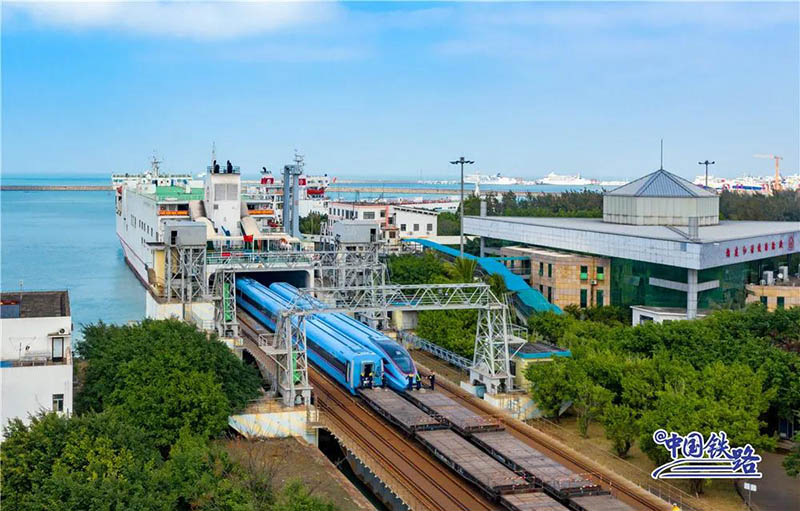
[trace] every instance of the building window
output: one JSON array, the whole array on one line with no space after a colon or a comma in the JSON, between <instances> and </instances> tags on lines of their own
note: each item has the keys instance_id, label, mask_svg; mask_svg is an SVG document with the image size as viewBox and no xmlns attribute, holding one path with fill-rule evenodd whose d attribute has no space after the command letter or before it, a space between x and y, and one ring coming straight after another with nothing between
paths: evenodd
<instances>
[{"instance_id":1,"label":"building window","mask_svg":"<svg viewBox=\"0 0 800 511\"><path fill-rule=\"evenodd\" d=\"M654 318L649 316L643 315L641 315L639 319L640 319L639 324L645 324L643 323L653 322Z\"/></svg>"},{"instance_id":2,"label":"building window","mask_svg":"<svg viewBox=\"0 0 800 511\"><path fill-rule=\"evenodd\" d=\"M761 296L760 299L761 304L765 306L765 308L768 304L768 300L766 296Z\"/></svg>"},{"instance_id":3,"label":"building window","mask_svg":"<svg viewBox=\"0 0 800 511\"><path fill-rule=\"evenodd\" d=\"M415 232L419 231L419 224L413 224L413 231Z\"/></svg>"},{"instance_id":4,"label":"building window","mask_svg":"<svg viewBox=\"0 0 800 511\"><path fill-rule=\"evenodd\" d=\"M777 308L782 309L784 308L785 304L785 297L783 297L779 296L778 298L777 296Z\"/></svg>"},{"instance_id":5,"label":"building window","mask_svg":"<svg viewBox=\"0 0 800 511\"><path fill-rule=\"evenodd\" d=\"M551 278L552 276L552 263L549 263L548 266L548 277Z\"/></svg>"},{"instance_id":6,"label":"building window","mask_svg":"<svg viewBox=\"0 0 800 511\"><path fill-rule=\"evenodd\" d=\"M52 411L57 412L64 412L64 394L52 394Z\"/></svg>"},{"instance_id":7,"label":"building window","mask_svg":"<svg viewBox=\"0 0 800 511\"><path fill-rule=\"evenodd\" d=\"M604 306L604 291L602 290L597 290L596 295L596 304L599 308L600 307Z\"/></svg>"},{"instance_id":8,"label":"building window","mask_svg":"<svg viewBox=\"0 0 800 511\"><path fill-rule=\"evenodd\" d=\"M553 288L548 286L547 291L547 296L548 302L551 302L552 304Z\"/></svg>"},{"instance_id":9,"label":"building window","mask_svg":"<svg viewBox=\"0 0 800 511\"><path fill-rule=\"evenodd\" d=\"M587 280L588 278L588 266L584 265L580 266L580 279L583 280Z\"/></svg>"},{"instance_id":10,"label":"building window","mask_svg":"<svg viewBox=\"0 0 800 511\"><path fill-rule=\"evenodd\" d=\"M596 268L597 280L601 281L604 280L604 267L602 266L597 266Z\"/></svg>"},{"instance_id":11,"label":"building window","mask_svg":"<svg viewBox=\"0 0 800 511\"><path fill-rule=\"evenodd\" d=\"M373 211L365 211L363 214L363 219L371 219L369 220L375 219L375 212Z\"/></svg>"},{"instance_id":12,"label":"building window","mask_svg":"<svg viewBox=\"0 0 800 511\"><path fill-rule=\"evenodd\" d=\"M544 287L541 283L539 286L539 289L540 293L544 294Z\"/></svg>"},{"instance_id":13,"label":"building window","mask_svg":"<svg viewBox=\"0 0 800 511\"><path fill-rule=\"evenodd\" d=\"M406 231L406 224L402 223L404 224L400 224L400 230L402 231Z\"/></svg>"},{"instance_id":14,"label":"building window","mask_svg":"<svg viewBox=\"0 0 800 511\"><path fill-rule=\"evenodd\" d=\"M538 274L539 276L543 276L544 274L544 264L543 262L539 262L539 269Z\"/></svg>"},{"instance_id":15,"label":"building window","mask_svg":"<svg viewBox=\"0 0 800 511\"><path fill-rule=\"evenodd\" d=\"M588 290L586 289L581 289L580 292L580 307L582 308L586 308L588 304Z\"/></svg>"},{"instance_id":16,"label":"building window","mask_svg":"<svg viewBox=\"0 0 800 511\"><path fill-rule=\"evenodd\" d=\"M432 223L428 223L427 225L427 229L425 229L429 232L432 232L433 230L433 225Z\"/></svg>"},{"instance_id":17,"label":"building window","mask_svg":"<svg viewBox=\"0 0 800 511\"><path fill-rule=\"evenodd\" d=\"M52 337L52 357L53 361L61 361L64 357L64 337Z\"/></svg>"},{"instance_id":18,"label":"building window","mask_svg":"<svg viewBox=\"0 0 800 511\"><path fill-rule=\"evenodd\" d=\"M389 231L389 238L391 239L395 239L396 237L396 232L394 231Z\"/></svg>"},{"instance_id":19,"label":"building window","mask_svg":"<svg viewBox=\"0 0 800 511\"><path fill-rule=\"evenodd\" d=\"M385 214L386 214L385 210L380 210L380 218L385 218Z\"/></svg>"}]
</instances>

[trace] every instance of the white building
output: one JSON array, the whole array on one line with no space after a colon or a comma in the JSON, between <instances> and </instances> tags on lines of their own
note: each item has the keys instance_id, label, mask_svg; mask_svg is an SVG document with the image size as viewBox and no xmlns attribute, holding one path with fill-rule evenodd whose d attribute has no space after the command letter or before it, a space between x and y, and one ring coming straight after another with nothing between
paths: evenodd
<instances>
[{"instance_id":1,"label":"white building","mask_svg":"<svg viewBox=\"0 0 800 511\"><path fill-rule=\"evenodd\" d=\"M0 399L0 419L4 428L9 420L17 417L27 421L29 416L43 410L68 414L72 412L73 392L73 369L71 351L72 325L68 291L46 291L42 292L3 292L0 298L0 377L2 381Z\"/></svg>"},{"instance_id":2,"label":"white building","mask_svg":"<svg viewBox=\"0 0 800 511\"><path fill-rule=\"evenodd\" d=\"M380 239L391 245L399 244L400 240L407 238L425 238L437 236L437 221L438 211L434 209L422 208L415 204L402 204L347 202L337 202L330 202L328 217L328 232L333 232L333 225L343 220L361 220L373 222L381 228Z\"/></svg>"}]
</instances>

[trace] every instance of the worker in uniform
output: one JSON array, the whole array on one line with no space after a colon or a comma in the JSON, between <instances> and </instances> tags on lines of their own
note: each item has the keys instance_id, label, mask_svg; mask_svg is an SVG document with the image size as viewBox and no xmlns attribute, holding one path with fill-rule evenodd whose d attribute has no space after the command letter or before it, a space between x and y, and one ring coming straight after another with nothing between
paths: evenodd
<instances>
[{"instance_id":1,"label":"worker in uniform","mask_svg":"<svg viewBox=\"0 0 800 511\"><path fill-rule=\"evenodd\" d=\"M429 381L431 390L434 390L435 384L435 374L433 373L432 372L429 376Z\"/></svg>"},{"instance_id":2,"label":"worker in uniform","mask_svg":"<svg viewBox=\"0 0 800 511\"><path fill-rule=\"evenodd\" d=\"M418 373L416 376L416 390L420 390L421 388L421 379Z\"/></svg>"},{"instance_id":3,"label":"worker in uniform","mask_svg":"<svg viewBox=\"0 0 800 511\"><path fill-rule=\"evenodd\" d=\"M413 375L408 375L408 390L412 390L413 388Z\"/></svg>"},{"instance_id":4,"label":"worker in uniform","mask_svg":"<svg viewBox=\"0 0 800 511\"><path fill-rule=\"evenodd\" d=\"M681 511L680 507L675 503L673 503L672 511Z\"/></svg>"}]
</instances>

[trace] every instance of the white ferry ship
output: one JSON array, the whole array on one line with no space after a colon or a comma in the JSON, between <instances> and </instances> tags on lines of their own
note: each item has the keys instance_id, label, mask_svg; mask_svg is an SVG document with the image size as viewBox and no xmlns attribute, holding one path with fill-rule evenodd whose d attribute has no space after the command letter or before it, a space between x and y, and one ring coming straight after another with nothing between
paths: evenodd
<instances>
[{"instance_id":1,"label":"white ferry ship","mask_svg":"<svg viewBox=\"0 0 800 511\"><path fill-rule=\"evenodd\" d=\"M156 295L160 295L163 283L164 251L157 248L165 243L165 224L177 220L192 220L206 225L207 239L220 247L238 245L245 239L254 244L277 249L300 240L289 240L282 231L283 183L276 182L270 173L265 172L259 181L241 181L239 167L233 166L222 168L218 165L209 165L203 179L187 174L166 175L160 172L158 159L153 158L150 171L140 174L113 174L111 178L115 191L116 229L126 261L143 284ZM328 199L325 194L329 181L328 176L299 176L299 216L305 216L312 212L327 213Z\"/></svg>"},{"instance_id":2,"label":"white ferry ship","mask_svg":"<svg viewBox=\"0 0 800 511\"><path fill-rule=\"evenodd\" d=\"M499 173L492 175L483 175L476 173L464 177L464 182L466 183L484 185L510 185L519 184L519 179L508 177L503 176Z\"/></svg>"},{"instance_id":3,"label":"white ferry ship","mask_svg":"<svg viewBox=\"0 0 800 511\"><path fill-rule=\"evenodd\" d=\"M578 174L574 175L561 175L553 173L550 173L539 181L538 184L547 185L574 186L579 186L597 184L595 180L584 178Z\"/></svg>"}]
</instances>

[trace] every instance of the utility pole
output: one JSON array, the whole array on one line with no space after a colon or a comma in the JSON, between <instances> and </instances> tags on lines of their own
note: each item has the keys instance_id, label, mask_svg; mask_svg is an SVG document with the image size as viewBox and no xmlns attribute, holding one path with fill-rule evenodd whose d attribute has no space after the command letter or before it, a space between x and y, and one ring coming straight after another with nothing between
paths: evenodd
<instances>
[{"instance_id":1,"label":"utility pole","mask_svg":"<svg viewBox=\"0 0 800 511\"><path fill-rule=\"evenodd\" d=\"M698 162L699 165L705 165L705 187L708 187L708 166L711 165L715 164L715 161L714 161L704 160L706 161Z\"/></svg>"},{"instance_id":2,"label":"utility pole","mask_svg":"<svg viewBox=\"0 0 800 511\"><path fill-rule=\"evenodd\" d=\"M460 182L460 257L464 258L464 164L474 164L474 161L466 160L462 155L459 160L449 162L452 164L460 164L461 177Z\"/></svg>"}]
</instances>

